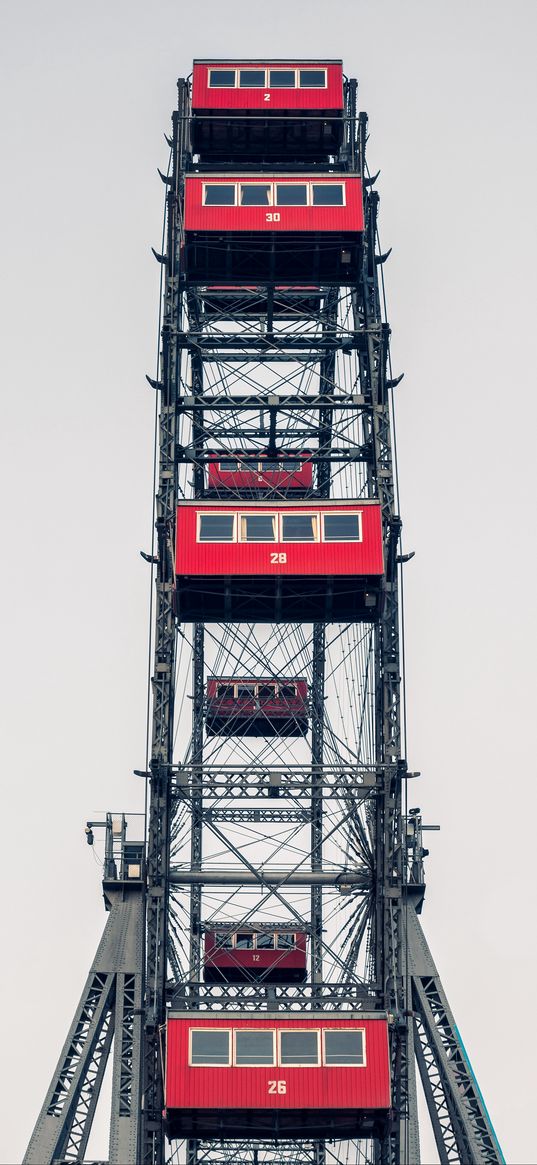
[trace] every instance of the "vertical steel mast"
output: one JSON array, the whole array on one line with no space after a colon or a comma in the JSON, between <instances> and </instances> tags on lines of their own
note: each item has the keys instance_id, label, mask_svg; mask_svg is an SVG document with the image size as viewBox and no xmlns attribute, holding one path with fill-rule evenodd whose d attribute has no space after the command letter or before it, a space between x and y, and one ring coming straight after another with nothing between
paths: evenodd
<instances>
[{"instance_id":1,"label":"vertical steel mast","mask_svg":"<svg viewBox=\"0 0 537 1165\"><path fill-rule=\"evenodd\" d=\"M168 882L171 818L171 783L173 755L176 639L176 622L173 609L174 579L174 556L173 537L178 489L177 437L181 384L181 351L177 343L177 331L181 324L183 294L180 286L179 223L178 217L186 159L188 95L186 84L180 82L178 109L172 120L171 171L166 181L167 253L165 268L160 382L156 387L160 391L158 484L156 501L157 561L152 733L147 861L146 912L146 992L144 1026L144 1091L142 1161L160 1160L163 1154L162 1125L163 1093L159 1033L165 1012L168 947Z\"/></svg>"},{"instance_id":2,"label":"vertical steel mast","mask_svg":"<svg viewBox=\"0 0 537 1165\"><path fill-rule=\"evenodd\" d=\"M106 819L108 926L24 1160L31 1162L83 1161L108 1054L115 1044L109 1163L213 1165L419 1164L420 1156L415 1064L419 1070L440 1159L444 1162L501 1162L503 1157L419 922L424 893L422 825L418 810L406 811L407 765L401 711L400 534L393 456L393 380L389 368L389 330L379 292L378 197L366 166L367 117L356 112L357 82L346 79L340 121L321 105L302 112L296 101L277 115L194 102L191 81L179 80L166 177L166 239L160 372L151 385L160 394L156 593L148 836L143 860ZM172 1031L189 1030L188 1072L210 1071L220 1055L197 1070L193 1031L232 1031L228 1081L240 1063L240 1031L274 1031L274 1067L268 1093L286 1096L282 1030L318 1030L318 1072L329 1071L329 1035L359 1029L388 1034L390 1101L366 1100L345 1116L303 1095L294 1118L286 1101L241 1102L230 1114L220 1094L209 1108L172 1100L182 1067ZM177 512L188 503L210 518L233 504L234 541L248 540L248 515L258 522L252 541L276 540L286 514L305 525L297 539L319 540L325 511L346 520L361 507L380 505L384 570L377 594L370 582L349 616L333 573L306 580L294 596L283 580L209 577L201 605L178 566ZM284 85L312 89L333 62L196 62L200 77L217 73L215 91L265 86L266 105ZM359 181L364 219L359 236L323 234L321 227L280 240L280 206L349 204ZM189 226L187 200L197 192L206 207L265 205L271 232L238 234L215 221L210 237ZM244 1094L265 1061L243 1059ZM359 1053L343 1069L342 1088L355 1069ZM296 970L284 972L291 947ZM142 903L145 907L145 957L142 942Z\"/></svg>"}]
</instances>

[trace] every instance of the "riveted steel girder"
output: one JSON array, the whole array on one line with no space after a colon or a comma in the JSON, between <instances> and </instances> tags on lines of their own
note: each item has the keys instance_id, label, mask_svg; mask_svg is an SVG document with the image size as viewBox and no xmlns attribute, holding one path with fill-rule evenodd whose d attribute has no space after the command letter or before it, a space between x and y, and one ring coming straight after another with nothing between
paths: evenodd
<instances>
[{"instance_id":1,"label":"riveted steel girder","mask_svg":"<svg viewBox=\"0 0 537 1165\"><path fill-rule=\"evenodd\" d=\"M140 884L130 886L126 894L120 891L108 891L111 910L83 992L24 1159L25 1165L50 1165L60 1159L83 1161L112 1043L114 1047L109 1152L109 1165L138 1165L141 1100L141 1034L143 955L143 892Z\"/></svg>"}]
</instances>

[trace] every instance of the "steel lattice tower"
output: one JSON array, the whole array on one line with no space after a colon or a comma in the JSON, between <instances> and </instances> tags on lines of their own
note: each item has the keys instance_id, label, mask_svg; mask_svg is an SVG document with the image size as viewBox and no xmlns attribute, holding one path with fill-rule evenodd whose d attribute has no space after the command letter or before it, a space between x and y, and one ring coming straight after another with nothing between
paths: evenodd
<instances>
[{"instance_id":1,"label":"steel lattice tower","mask_svg":"<svg viewBox=\"0 0 537 1165\"><path fill-rule=\"evenodd\" d=\"M383 313L379 277L385 258L378 247L378 196L366 165L367 117L357 113L357 82L344 81L344 136L329 160L300 156L300 141L282 158L221 156L211 164L191 148L191 82L180 80L166 184L166 250L157 257L163 268L162 346L158 381L149 381L159 396L159 458L156 503L157 553L149 557L156 585L151 763L149 773L149 817L145 849L126 841L126 823L106 819L106 834L105 893L110 910L107 925L26 1155L26 1162L83 1161L108 1055L114 1049L109 1161L114 1162L304 1165L361 1162L415 1165L420 1159L415 1065L420 1075L441 1162L501 1162L502 1155L419 922L424 893L422 822L418 811L406 809L407 763L402 727L400 577L404 562L392 443L394 388L389 356L390 329ZM176 604L176 515L181 499L247 502L252 492L211 483L209 466L230 457L246 472L256 472L261 462L306 457L314 472L296 507L349 498L380 502L385 563L380 614L371 621L286 621L284 601L275 621L180 622ZM165 1140L163 1066L166 1017L175 1011L196 1016L379 1013L389 1016L392 1104L383 1119L357 1140L246 1134ZM192 275L185 229L185 180L196 175L320 175L362 179L364 220L358 266L354 275L327 277L324 258L310 282L294 277L294 299L275 268L241 281L230 257L229 275L212 285ZM305 676L308 684L307 735L218 735L207 730L209 676L284 678ZM294 927L308 935L307 981L280 983L252 975L240 981L210 980L203 973L205 935L258 928ZM286 501L285 487L267 478L256 496L270 507Z\"/></svg>"}]
</instances>

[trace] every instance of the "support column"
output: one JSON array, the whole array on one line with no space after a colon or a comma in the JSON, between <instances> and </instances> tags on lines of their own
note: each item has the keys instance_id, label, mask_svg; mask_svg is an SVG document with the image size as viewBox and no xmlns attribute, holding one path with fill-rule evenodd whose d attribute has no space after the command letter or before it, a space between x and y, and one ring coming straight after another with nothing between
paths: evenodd
<instances>
[{"instance_id":1,"label":"support column","mask_svg":"<svg viewBox=\"0 0 537 1165\"><path fill-rule=\"evenodd\" d=\"M112 1089L113 1100L110 1129L110 1165L139 1165L141 1012L143 961L143 893L141 884L130 886L125 896L122 891L109 891L111 910L83 992L24 1159L24 1165L49 1165L66 1157L72 1160L83 1160L113 1038L115 1043Z\"/></svg>"}]
</instances>

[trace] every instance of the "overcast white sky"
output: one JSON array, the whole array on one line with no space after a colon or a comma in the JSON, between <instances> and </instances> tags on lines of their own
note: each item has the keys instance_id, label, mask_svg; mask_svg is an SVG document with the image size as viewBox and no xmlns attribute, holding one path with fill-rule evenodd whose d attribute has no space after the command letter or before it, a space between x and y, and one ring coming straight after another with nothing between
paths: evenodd
<instances>
[{"instance_id":1,"label":"overcast white sky","mask_svg":"<svg viewBox=\"0 0 537 1165\"><path fill-rule=\"evenodd\" d=\"M412 791L427 820L443 827L432 839L423 925L509 1163L535 1161L535 743L535 396L533 364L535 321L535 5L528 0L332 0L328 3L152 0L49 0L48 4L11 0L3 14L2 356L2 642L4 946L1 1160L20 1162L106 918L100 903L100 871L83 837L85 820L111 810L142 808L142 790L131 770L144 765L148 576L137 550L150 544L152 397L143 377L155 364L158 270L148 248L161 242L162 188L155 167L164 165L176 77L189 73L193 56L343 56L346 72L359 78L359 106L370 114L369 163L380 175L382 246L394 250L386 269L395 373L406 372L398 393L398 436L406 548L417 552L406 574L410 766L424 774ZM94 1152L108 1152L103 1133Z\"/></svg>"}]
</instances>

